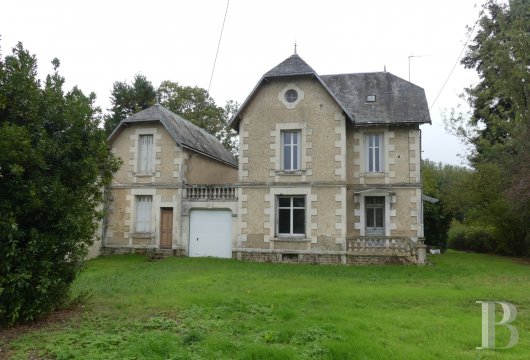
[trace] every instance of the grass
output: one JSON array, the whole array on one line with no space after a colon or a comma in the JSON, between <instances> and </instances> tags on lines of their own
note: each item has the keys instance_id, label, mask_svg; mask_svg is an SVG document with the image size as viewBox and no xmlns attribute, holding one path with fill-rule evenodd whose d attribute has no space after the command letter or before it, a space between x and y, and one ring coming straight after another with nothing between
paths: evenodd
<instances>
[{"instance_id":1,"label":"grass","mask_svg":"<svg viewBox=\"0 0 530 360\"><path fill-rule=\"evenodd\" d=\"M47 359L426 359L529 359L530 352L530 265L502 257L454 252L432 257L432 265L424 267L408 266L366 266L362 267L247 263L230 260L186 258L169 258L155 263L138 256L115 256L92 260L73 286L73 296L90 294L82 311L67 321L30 331L9 343L12 359L42 358ZM518 308L518 316L513 324L519 331L520 342L513 348L505 350L476 350L481 341L481 309L478 300L502 300L512 302ZM508 341L508 329L497 327L497 346L504 346Z\"/></svg>"}]
</instances>

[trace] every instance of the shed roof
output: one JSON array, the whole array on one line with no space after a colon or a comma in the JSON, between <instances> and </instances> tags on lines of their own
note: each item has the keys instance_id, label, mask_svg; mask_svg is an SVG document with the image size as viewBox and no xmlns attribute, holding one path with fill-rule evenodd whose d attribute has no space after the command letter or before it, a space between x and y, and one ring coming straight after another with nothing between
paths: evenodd
<instances>
[{"instance_id":1,"label":"shed roof","mask_svg":"<svg viewBox=\"0 0 530 360\"><path fill-rule=\"evenodd\" d=\"M265 73L231 120L229 125L238 130L241 114L264 81L271 78L278 78L292 76L311 76L321 83L342 110L347 118L355 125L402 124L418 124L431 122L429 111L424 90L420 87L387 72L375 73L342 74L321 76L312 68L297 54L293 54L272 69ZM367 102L367 95L376 95L376 102Z\"/></svg>"},{"instance_id":2,"label":"shed roof","mask_svg":"<svg viewBox=\"0 0 530 360\"><path fill-rule=\"evenodd\" d=\"M176 142L180 147L188 149L230 165L236 167L238 163L225 147L219 141L216 137L206 131L160 105L156 104L133 115L123 120L109 136L109 141L113 140L125 124L155 121L160 121Z\"/></svg>"}]
</instances>

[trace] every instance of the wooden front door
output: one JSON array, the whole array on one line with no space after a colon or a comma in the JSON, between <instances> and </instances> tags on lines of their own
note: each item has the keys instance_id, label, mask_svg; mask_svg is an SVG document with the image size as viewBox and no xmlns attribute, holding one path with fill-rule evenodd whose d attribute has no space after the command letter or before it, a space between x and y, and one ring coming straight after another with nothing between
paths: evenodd
<instances>
[{"instance_id":1,"label":"wooden front door","mask_svg":"<svg viewBox=\"0 0 530 360\"><path fill-rule=\"evenodd\" d=\"M161 208L161 213L160 236L160 249L172 249L173 220L173 208Z\"/></svg>"}]
</instances>

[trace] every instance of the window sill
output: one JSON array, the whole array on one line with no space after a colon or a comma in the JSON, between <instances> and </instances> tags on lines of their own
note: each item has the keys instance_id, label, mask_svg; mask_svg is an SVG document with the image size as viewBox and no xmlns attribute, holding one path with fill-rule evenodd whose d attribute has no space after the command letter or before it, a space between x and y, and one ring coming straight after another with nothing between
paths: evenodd
<instances>
[{"instance_id":1,"label":"window sill","mask_svg":"<svg viewBox=\"0 0 530 360\"><path fill-rule=\"evenodd\" d=\"M132 174L136 177L152 177L156 175L156 173L152 172L154 173L134 173Z\"/></svg>"},{"instance_id":2,"label":"window sill","mask_svg":"<svg viewBox=\"0 0 530 360\"><path fill-rule=\"evenodd\" d=\"M304 175L306 174L306 170L291 170L293 171L285 170L276 170L274 171L276 175L289 176L297 176Z\"/></svg>"},{"instance_id":3,"label":"window sill","mask_svg":"<svg viewBox=\"0 0 530 360\"><path fill-rule=\"evenodd\" d=\"M384 177L385 175L385 173L383 172L365 172L364 175L366 177L376 177L374 178L380 177Z\"/></svg>"},{"instance_id":4,"label":"window sill","mask_svg":"<svg viewBox=\"0 0 530 360\"><path fill-rule=\"evenodd\" d=\"M278 237L275 237L270 239L270 241L279 242L311 242L311 239L304 236L282 236Z\"/></svg>"},{"instance_id":5,"label":"window sill","mask_svg":"<svg viewBox=\"0 0 530 360\"><path fill-rule=\"evenodd\" d=\"M151 233L134 233L130 236L134 238L139 238L148 239L153 238L153 234Z\"/></svg>"}]
</instances>

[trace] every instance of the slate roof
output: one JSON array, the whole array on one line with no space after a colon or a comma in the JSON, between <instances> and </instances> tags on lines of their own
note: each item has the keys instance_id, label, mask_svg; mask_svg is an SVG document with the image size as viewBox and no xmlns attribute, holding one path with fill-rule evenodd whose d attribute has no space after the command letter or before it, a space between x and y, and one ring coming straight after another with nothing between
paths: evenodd
<instances>
[{"instance_id":1,"label":"slate roof","mask_svg":"<svg viewBox=\"0 0 530 360\"><path fill-rule=\"evenodd\" d=\"M136 123L154 121L160 121L180 147L188 149L233 166L237 167L238 163L225 147L219 141L216 137L206 131L160 105L156 104L133 115L123 120L109 136L109 141L112 141L122 127L129 123Z\"/></svg>"},{"instance_id":2,"label":"slate roof","mask_svg":"<svg viewBox=\"0 0 530 360\"><path fill-rule=\"evenodd\" d=\"M264 77L290 76L299 75L317 75L317 73L300 57L296 54L294 54L282 62L266 73L265 72Z\"/></svg>"},{"instance_id":3,"label":"slate roof","mask_svg":"<svg viewBox=\"0 0 530 360\"><path fill-rule=\"evenodd\" d=\"M375 73L341 74L319 76L298 54L294 54L267 72L263 76L232 119L229 125L238 130L240 115L263 82L268 79L292 76L311 76L321 83L343 111L347 118L355 125L400 124L412 124L431 123L430 115L424 90L420 87L387 72ZM366 101L367 95L376 95L376 102L370 102Z\"/></svg>"},{"instance_id":4,"label":"slate roof","mask_svg":"<svg viewBox=\"0 0 530 360\"><path fill-rule=\"evenodd\" d=\"M424 90L418 86L387 72L379 72L377 73L341 74L333 75L322 75L321 79L325 82L336 97L353 116L357 125L369 124L416 123L430 123L431 121L427 102ZM376 102L367 102L367 95L376 95Z\"/></svg>"}]
</instances>

